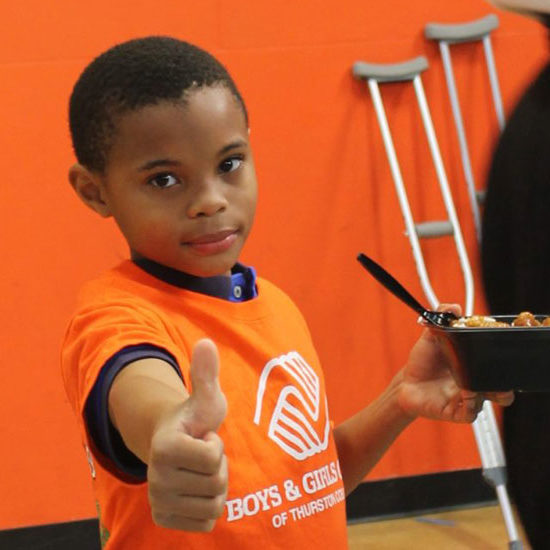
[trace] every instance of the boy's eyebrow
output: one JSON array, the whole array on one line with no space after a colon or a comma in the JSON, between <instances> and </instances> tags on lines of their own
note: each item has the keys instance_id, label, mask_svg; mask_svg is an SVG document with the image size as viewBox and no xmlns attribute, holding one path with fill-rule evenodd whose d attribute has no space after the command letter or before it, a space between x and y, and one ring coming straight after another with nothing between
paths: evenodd
<instances>
[{"instance_id":1,"label":"boy's eyebrow","mask_svg":"<svg viewBox=\"0 0 550 550\"><path fill-rule=\"evenodd\" d=\"M162 166L178 166L181 164L178 161L166 158L167 159L157 159L149 161L142 165L137 169L140 171L145 171Z\"/></svg>"},{"instance_id":2,"label":"boy's eyebrow","mask_svg":"<svg viewBox=\"0 0 550 550\"><path fill-rule=\"evenodd\" d=\"M238 139L228 144L221 149L218 154L222 155L234 149L242 147L247 145L248 143L246 140L242 139Z\"/></svg>"}]
</instances>

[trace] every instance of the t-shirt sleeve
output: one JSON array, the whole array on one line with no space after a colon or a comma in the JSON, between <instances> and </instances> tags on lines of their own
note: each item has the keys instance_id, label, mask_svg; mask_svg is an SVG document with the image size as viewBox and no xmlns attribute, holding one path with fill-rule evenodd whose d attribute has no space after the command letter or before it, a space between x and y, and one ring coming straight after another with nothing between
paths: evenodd
<instances>
[{"instance_id":1,"label":"t-shirt sleeve","mask_svg":"<svg viewBox=\"0 0 550 550\"><path fill-rule=\"evenodd\" d=\"M63 380L68 398L86 435L87 443L102 465L116 475L135 475L134 483L143 477L144 469L129 456L120 446L121 440L117 439L117 433L110 432L108 444L114 441L117 452L115 457L104 454L106 449L98 439L97 424L92 427L92 434L88 422L92 404L89 399L91 394L96 405L97 392L107 392L115 374L129 362L148 356L152 357L150 350L156 350L154 357L166 360L176 369L182 378L184 384L188 384L185 373L189 363L188 352L179 345L160 316L149 310L136 304L115 304L81 310L73 318L67 330L62 348L61 359ZM105 419L101 412L94 419ZM125 471L129 464L130 470ZM146 355L141 354L145 350Z\"/></svg>"},{"instance_id":2,"label":"t-shirt sleeve","mask_svg":"<svg viewBox=\"0 0 550 550\"><path fill-rule=\"evenodd\" d=\"M128 482L143 482L146 478L147 466L134 454L127 448L121 436L112 423L109 416L108 405L109 394L113 381L120 371L133 362L147 358L159 359L171 365L181 378L179 366L173 356L164 350L150 344L142 344L123 348L118 352L103 366L93 387L86 401L84 412L84 420L87 430L88 437L92 440L97 454L104 459L106 468L119 477L125 476Z\"/></svg>"}]
</instances>

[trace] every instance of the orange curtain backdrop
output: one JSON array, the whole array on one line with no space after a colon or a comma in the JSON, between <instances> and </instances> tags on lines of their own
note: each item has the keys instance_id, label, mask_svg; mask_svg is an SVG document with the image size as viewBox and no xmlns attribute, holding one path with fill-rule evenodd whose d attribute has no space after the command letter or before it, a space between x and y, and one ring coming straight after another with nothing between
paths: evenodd
<instances>
[{"instance_id":1,"label":"orange curtain backdrop","mask_svg":"<svg viewBox=\"0 0 550 550\"><path fill-rule=\"evenodd\" d=\"M127 255L126 249L113 224L86 211L67 184L67 168L73 161L66 120L67 100L74 80L92 57L118 41L149 34L168 34L195 42L217 54L231 69L248 104L261 193L255 230L242 259L256 266L261 274L285 288L306 313L326 371L332 414L339 422L376 396L399 368L419 333L414 314L385 292L361 270L354 257L361 250L379 259L421 299L421 292L367 87L351 78L353 61L398 62L423 54L431 61L424 82L443 156L478 281L477 249L438 47L422 38L426 22L467 22L495 11L482 0L443 3L436 0L370 2L351 0L249 2L244 0L79 2L27 0L3 4L0 43L0 105L3 128L0 138L4 161L0 200L2 227L0 250L4 260L0 278L3 293L0 338L2 377L0 408L2 443L0 450L0 528L74 520L95 515L87 465L60 381L59 344L78 289L83 282ZM480 463L471 428L420 421L406 431L371 474L372 479L478 467ZM443 217L443 208L411 88L394 84L383 91L412 205L419 220ZM497 133L481 44L453 47L453 59L477 181L482 181ZM508 111L546 56L545 34L538 25L516 16L502 14L493 42L505 106ZM463 301L463 287L452 241L429 242L425 253L435 289L442 301ZM478 283L476 310L485 310Z\"/></svg>"}]
</instances>

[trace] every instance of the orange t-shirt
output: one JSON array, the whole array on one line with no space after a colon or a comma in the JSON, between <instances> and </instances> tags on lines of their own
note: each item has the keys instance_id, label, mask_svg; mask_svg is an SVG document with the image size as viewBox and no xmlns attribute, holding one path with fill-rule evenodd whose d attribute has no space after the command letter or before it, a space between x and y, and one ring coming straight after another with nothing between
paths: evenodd
<instances>
[{"instance_id":1,"label":"orange t-shirt","mask_svg":"<svg viewBox=\"0 0 550 550\"><path fill-rule=\"evenodd\" d=\"M129 260L84 286L80 295L76 312L68 328L62 351L62 370L67 393L78 419L91 464L105 550L247 549L268 548L300 549L314 546L336 550L347 548L344 490L327 408L323 375L305 321L292 301L272 284L260 278L257 282L258 297L244 302L233 302L172 286L146 273ZM129 345L150 344L166 350L177 360L185 384L190 390L189 363L192 346L205 335L216 342L220 356L220 384L228 402L228 414L218 433L224 442L229 468L229 489L224 514L210 534L199 534L160 528L152 522L147 493L147 483L130 483L115 472L89 439L84 420L86 400L102 368L112 356Z\"/></svg>"}]
</instances>

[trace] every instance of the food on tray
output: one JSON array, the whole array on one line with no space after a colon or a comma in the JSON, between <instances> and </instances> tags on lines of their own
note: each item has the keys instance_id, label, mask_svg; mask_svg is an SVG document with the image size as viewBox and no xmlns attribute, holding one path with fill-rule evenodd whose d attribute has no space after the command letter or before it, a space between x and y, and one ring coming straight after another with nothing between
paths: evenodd
<instances>
[{"instance_id":1,"label":"food on tray","mask_svg":"<svg viewBox=\"0 0 550 550\"><path fill-rule=\"evenodd\" d=\"M475 315L467 317L463 317L451 322L451 327L456 328L464 327L469 328L492 328L515 327L527 327L550 326L550 317L546 317L541 321L536 319L535 315L529 312L522 312L510 323L501 321L489 316Z\"/></svg>"},{"instance_id":2,"label":"food on tray","mask_svg":"<svg viewBox=\"0 0 550 550\"><path fill-rule=\"evenodd\" d=\"M534 315L529 312L521 312L516 318L513 322L513 326L540 326L543 324L537 320Z\"/></svg>"},{"instance_id":3,"label":"food on tray","mask_svg":"<svg viewBox=\"0 0 550 550\"><path fill-rule=\"evenodd\" d=\"M451 322L451 326L455 328L464 327L473 327L477 328L482 327L506 327L510 326L508 323L502 322L495 319L489 316L477 315L466 317L462 317L458 319Z\"/></svg>"}]
</instances>

